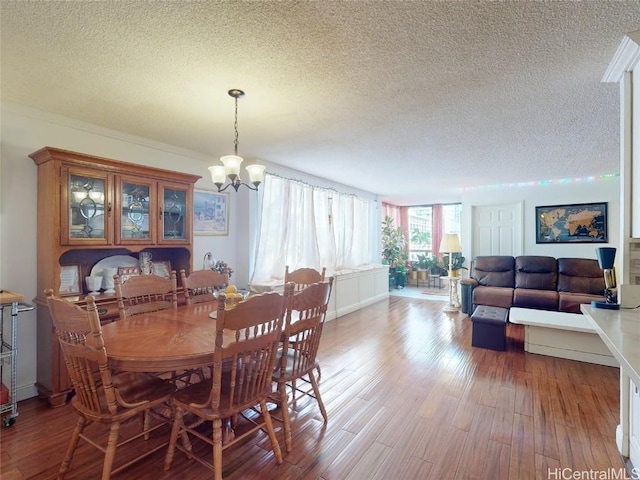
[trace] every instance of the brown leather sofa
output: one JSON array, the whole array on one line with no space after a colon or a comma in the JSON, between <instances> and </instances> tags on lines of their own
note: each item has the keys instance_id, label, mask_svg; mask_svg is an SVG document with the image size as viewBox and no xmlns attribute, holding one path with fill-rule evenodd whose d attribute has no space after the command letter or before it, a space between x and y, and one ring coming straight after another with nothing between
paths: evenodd
<instances>
[{"instance_id":1,"label":"brown leather sofa","mask_svg":"<svg viewBox=\"0 0 640 480\"><path fill-rule=\"evenodd\" d=\"M474 259L471 266L470 278L462 280L462 311L470 315L477 305L493 306L506 308L517 307L573 313L580 313L580 304L589 303L593 300L604 301L604 291L605 287L603 272L595 259L572 258L558 258L543 256L479 256Z\"/></svg>"}]
</instances>

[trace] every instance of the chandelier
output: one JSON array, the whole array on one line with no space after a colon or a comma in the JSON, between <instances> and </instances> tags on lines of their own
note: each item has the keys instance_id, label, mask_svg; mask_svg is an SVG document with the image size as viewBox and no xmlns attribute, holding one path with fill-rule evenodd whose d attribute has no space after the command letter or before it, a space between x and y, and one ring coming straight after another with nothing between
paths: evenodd
<instances>
[{"instance_id":1,"label":"chandelier","mask_svg":"<svg viewBox=\"0 0 640 480\"><path fill-rule=\"evenodd\" d=\"M264 179L264 174L265 166L257 164L249 165L245 167L249 175L250 182L253 186L247 183L243 183L240 177L240 168L243 158L238 155L238 99L246 94L241 90L237 89L230 89L228 94L235 99L235 117L234 128L235 132L234 145L234 155L227 155L220 158L223 165L212 166L208 168L211 173L212 180L219 192L224 191L231 185L237 193L240 186L244 185L252 190L258 190L258 187ZM229 182L223 189L223 186L228 177Z\"/></svg>"}]
</instances>

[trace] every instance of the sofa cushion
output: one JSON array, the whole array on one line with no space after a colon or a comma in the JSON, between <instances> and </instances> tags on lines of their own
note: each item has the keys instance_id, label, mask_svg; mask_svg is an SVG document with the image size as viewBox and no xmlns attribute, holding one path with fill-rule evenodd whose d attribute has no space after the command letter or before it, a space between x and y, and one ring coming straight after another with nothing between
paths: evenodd
<instances>
[{"instance_id":1,"label":"sofa cushion","mask_svg":"<svg viewBox=\"0 0 640 480\"><path fill-rule=\"evenodd\" d=\"M558 310L562 312L573 313L582 313L580 309L580 304L589 304L593 301L605 301L605 297L602 295L593 295L578 293L559 292L559 301Z\"/></svg>"},{"instance_id":2,"label":"sofa cushion","mask_svg":"<svg viewBox=\"0 0 640 480\"><path fill-rule=\"evenodd\" d=\"M557 262L554 257L542 256L520 256L515 258L515 289L521 288L541 290L557 290L557 280L558 276L557 269Z\"/></svg>"},{"instance_id":3,"label":"sofa cushion","mask_svg":"<svg viewBox=\"0 0 640 480\"><path fill-rule=\"evenodd\" d=\"M557 291L553 290L527 289L525 288L514 289L513 300L513 306L516 307L529 308L543 310L558 310L559 295Z\"/></svg>"},{"instance_id":4,"label":"sofa cushion","mask_svg":"<svg viewBox=\"0 0 640 480\"><path fill-rule=\"evenodd\" d=\"M599 266L597 260L593 259L571 258L558 258L558 291L603 296L605 286L603 270Z\"/></svg>"},{"instance_id":5,"label":"sofa cushion","mask_svg":"<svg viewBox=\"0 0 640 480\"><path fill-rule=\"evenodd\" d=\"M473 289L473 305L481 305L506 308L507 310L511 307L513 300L513 288L503 287L492 287L479 285Z\"/></svg>"},{"instance_id":6,"label":"sofa cushion","mask_svg":"<svg viewBox=\"0 0 640 480\"><path fill-rule=\"evenodd\" d=\"M506 287L513 288L514 284L514 257L510 256L479 256L474 259L472 277L476 279L480 285L491 287Z\"/></svg>"}]
</instances>

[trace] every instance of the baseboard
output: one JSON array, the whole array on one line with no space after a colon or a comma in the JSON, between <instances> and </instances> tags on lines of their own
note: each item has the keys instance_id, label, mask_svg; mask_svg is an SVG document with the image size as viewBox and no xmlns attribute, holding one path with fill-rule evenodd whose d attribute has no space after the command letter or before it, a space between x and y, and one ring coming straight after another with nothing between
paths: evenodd
<instances>
[{"instance_id":1,"label":"baseboard","mask_svg":"<svg viewBox=\"0 0 640 480\"><path fill-rule=\"evenodd\" d=\"M629 440L628 435L624 435L622 425L618 424L616 428L616 445L620 454L625 457L629 457L629 450L628 446L629 444Z\"/></svg>"},{"instance_id":2,"label":"baseboard","mask_svg":"<svg viewBox=\"0 0 640 480\"><path fill-rule=\"evenodd\" d=\"M30 398L38 396L38 392L35 384L26 384L28 385L17 386L15 394L16 394L16 398L18 402ZM9 385L6 386L9 387Z\"/></svg>"}]
</instances>

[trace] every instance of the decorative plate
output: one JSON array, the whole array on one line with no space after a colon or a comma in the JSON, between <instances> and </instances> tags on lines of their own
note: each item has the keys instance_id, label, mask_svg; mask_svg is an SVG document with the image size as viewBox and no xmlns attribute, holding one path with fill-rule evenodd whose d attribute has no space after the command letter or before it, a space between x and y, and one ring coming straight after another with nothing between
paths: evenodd
<instances>
[{"instance_id":1,"label":"decorative plate","mask_svg":"<svg viewBox=\"0 0 640 480\"><path fill-rule=\"evenodd\" d=\"M132 256L124 255L116 255L112 256L106 257L96 263L93 267L91 271L91 276L101 275L104 268L117 268L122 266L129 267L139 267L139 263L137 258Z\"/></svg>"}]
</instances>

